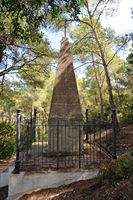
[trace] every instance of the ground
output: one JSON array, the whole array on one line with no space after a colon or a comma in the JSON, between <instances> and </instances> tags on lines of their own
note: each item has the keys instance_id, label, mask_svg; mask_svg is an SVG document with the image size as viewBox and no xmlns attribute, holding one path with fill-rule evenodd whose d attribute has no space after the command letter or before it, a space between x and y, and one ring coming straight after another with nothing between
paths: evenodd
<instances>
[{"instance_id":1,"label":"ground","mask_svg":"<svg viewBox=\"0 0 133 200\"><path fill-rule=\"evenodd\" d=\"M131 151L133 154L133 124L132 124L128 126L124 126L121 130L121 132L119 136L118 135L117 144L117 149L119 153L122 153L126 151Z\"/></svg>"},{"instance_id":2,"label":"ground","mask_svg":"<svg viewBox=\"0 0 133 200\"><path fill-rule=\"evenodd\" d=\"M45 189L35 192L31 194L26 194L22 197L18 199L21 200L133 200L133 176L132 178L114 182L109 184L110 183L102 184L98 183L96 179L81 181L67 185L68 186L61 186L57 188Z\"/></svg>"},{"instance_id":3,"label":"ground","mask_svg":"<svg viewBox=\"0 0 133 200\"><path fill-rule=\"evenodd\" d=\"M15 156L13 155L10 159L4 160L0 160L0 173L2 171L15 160Z\"/></svg>"}]
</instances>

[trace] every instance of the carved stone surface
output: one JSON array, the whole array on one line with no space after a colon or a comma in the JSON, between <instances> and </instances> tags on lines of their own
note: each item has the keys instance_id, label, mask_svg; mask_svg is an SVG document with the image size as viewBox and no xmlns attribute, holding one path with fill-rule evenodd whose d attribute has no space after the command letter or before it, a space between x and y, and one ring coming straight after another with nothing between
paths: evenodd
<instances>
[{"instance_id":1,"label":"carved stone surface","mask_svg":"<svg viewBox=\"0 0 133 200\"><path fill-rule=\"evenodd\" d=\"M53 91L53 94L51 102L51 106L49 116L49 152L57 152L55 151L64 152L73 152L73 150L78 153L80 144L79 143L79 139L83 137L79 135L80 130L79 125L83 124L82 123L82 118L80 102L78 92L75 75L73 67L73 63L72 56L70 50L68 39L65 37L63 38L62 39L61 44L60 55L56 74L55 83ZM74 147L72 147L73 142L74 143ZM59 129L57 129L57 126L59 126ZM72 125L75 124L76 122L76 125ZM67 122L67 127L66 125Z\"/></svg>"}]
</instances>

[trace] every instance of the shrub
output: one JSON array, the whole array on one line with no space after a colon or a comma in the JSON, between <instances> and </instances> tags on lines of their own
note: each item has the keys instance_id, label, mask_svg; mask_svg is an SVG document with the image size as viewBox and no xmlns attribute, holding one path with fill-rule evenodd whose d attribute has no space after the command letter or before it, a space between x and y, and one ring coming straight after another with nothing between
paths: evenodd
<instances>
[{"instance_id":1,"label":"shrub","mask_svg":"<svg viewBox=\"0 0 133 200\"><path fill-rule=\"evenodd\" d=\"M102 165L97 177L99 181L108 180L115 180L125 178L132 176L133 176L133 155L132 157L131 153L125 153L120 156L115 160L113 160Z\"/></svg>"},{"instance_id":2,"label":"shrub","mask_svg":"<svg viewBox=\"0 0 133 200\"><path fill-rule=\"evenodd\" d=\"M0 159L7 159L11 157L15 151L15 131L13 126L12 126L8 123L4 121L3 121L1 122L0 123Z\"/></svg>"}]
</instances>

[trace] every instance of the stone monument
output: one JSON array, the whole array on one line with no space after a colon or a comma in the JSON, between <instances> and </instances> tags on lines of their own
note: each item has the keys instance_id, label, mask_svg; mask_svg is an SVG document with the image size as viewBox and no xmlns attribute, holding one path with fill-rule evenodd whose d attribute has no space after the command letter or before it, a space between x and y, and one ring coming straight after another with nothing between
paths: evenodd
<instances>
[{"instance_id":1,"label":"stone monument","mask_svg":"<svg viewBox=\"0 0 133 200\"><path fill-rule=\"evenodd\" d=\"M51 103L50 111L49 115L48 124L49 129L48 132L48 152L50 153L54 153L58 152L63 153L77 153L79 152L79 148L81 148L83 143L82 140L83 140L81 128L82 122L82 118L80 102L77 86L75 76L73 65L73 61L72 56L70 50L69 42L67 37L63 37L61 43L60 55L57 68L55 81Z\"/></svg>"}]
</instances>

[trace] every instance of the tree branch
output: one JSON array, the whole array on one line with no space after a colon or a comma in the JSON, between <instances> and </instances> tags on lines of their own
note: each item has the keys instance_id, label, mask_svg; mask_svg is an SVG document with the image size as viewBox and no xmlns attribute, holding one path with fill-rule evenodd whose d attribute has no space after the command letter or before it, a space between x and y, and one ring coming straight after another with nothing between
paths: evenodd
<instances>
[{"instance_id":1,"label":"tree branch","mask_svg":"<svg viewBox=\"0 0 133 200\"><path fill-rule=\"evenodd\" d=\"M105 5L101 11L98 17L97 16L96 24L97 24L103 12L107 6L110 0L106 0L108 1L105 3Z\"/></svg>"},{"instance_id":2,"label":"tree branch","mask_svg":"<svg viewBox=\"0 0 133 200\"><path fill-rule=\"evenodd\" d=\"M130 37L129 39L124 42L126 43L122 43L124 44L118 48L115 52L112 57L107 64L107 66L108 66L117 54L130 40Z\"/></svg>"},{"instance_id":3,"label":"tree branch","mask_svg":"<svg viewBox=\"0 0 133 200\"><path fill-rule=\"evenodd\" d=\"M93 17L94 16L96 11L98 7L102 1L103 0L99 0L96 6L93 11L92 16Z\"/></svg>"},{"instance_id":4,"label":"tree branch","mask_svg":"<svg viewBox=\"0 0 133 200\"><path fill-rule=\"evenodd\" d=\"M15 71L20 69L24 67L26 65L33 61L42 56L48 56L45 54L41 54L37 56L33 58L33 59L26 62L19 66L12 66L0 72L0 76L6 75L7 74L11 71Z\"/></svg>"}]
</instances>

